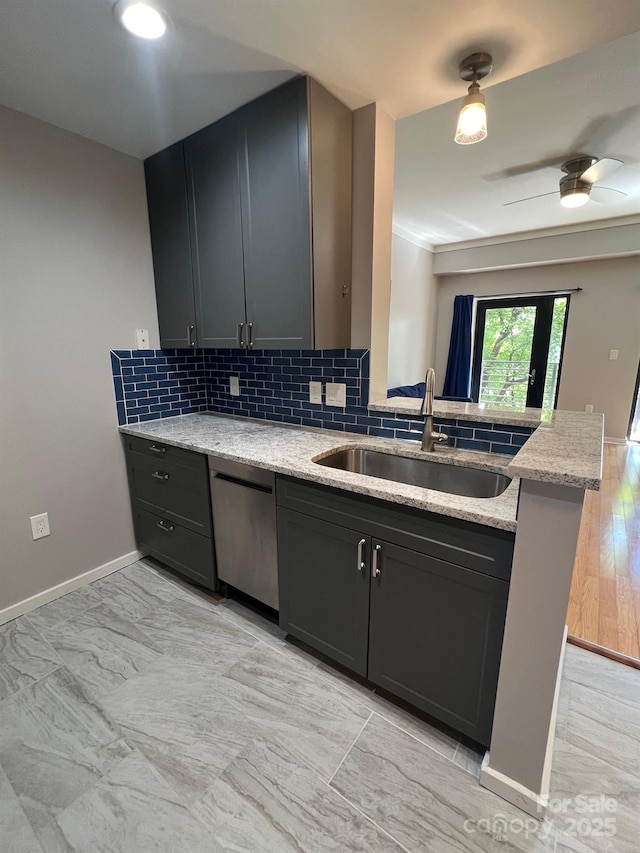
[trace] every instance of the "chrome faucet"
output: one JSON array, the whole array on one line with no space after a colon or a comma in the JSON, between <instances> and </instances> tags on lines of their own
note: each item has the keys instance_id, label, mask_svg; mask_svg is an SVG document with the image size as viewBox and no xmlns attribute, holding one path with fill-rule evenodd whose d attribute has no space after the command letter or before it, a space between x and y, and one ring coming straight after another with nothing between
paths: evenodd
<instances>
[{"instance_id":1,"label":"chrome faucet","mask_svg":"<svg viewBox=\"0 0 640 853\"><path fill-rule=\"evenodd\" d=\"M435 380L435 373L434 369L430 367L427 371L425 379L425 393L422 404L421 410L421 414L425 419L424 428L422 438L422 450L428 452L434 452L436 443L442 443L448 441L448 437L445 433L434 431L433 426L433 403Z\"/></svg>"}]
</instances>

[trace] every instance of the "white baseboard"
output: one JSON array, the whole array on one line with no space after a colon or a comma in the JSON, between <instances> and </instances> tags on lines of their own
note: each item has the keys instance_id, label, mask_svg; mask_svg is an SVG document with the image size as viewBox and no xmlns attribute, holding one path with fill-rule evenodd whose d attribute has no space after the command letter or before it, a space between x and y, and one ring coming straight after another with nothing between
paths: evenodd
<instances>
[{"instance_id":1,"label":"white baseboard","mask_svg":"<svg viewBox=\"0 0 640 853\"><path fill-rule=\"evenodd\" d=\"M519 783L490 767L490 753L486 752L482 765L480 779L480 784L500 797L519 808L528 814L539 819L544 818L548 802L548 795L537 794Z\"/></svg>"},{"instance_id":2,"label":"white baseboard","mask_svg":"<svg viewBox=\"0 0 640 853\"><path fill-rule=\"evenodd\" d=\"M66 594L81 588L96 580L106 576L139 560L142 556L140 552L136 550L121 556L111 561L45 590L30 597L0 610L0 625L19 617Z\"/></svg>"},{"instance_id":3,"label":"white baseboard","mask_svg":"<svg viewBox=\"0 0 640 853\"><path fill-rule=\"evenodd\" d=\"M619 445L624 445L627 443L627 439L623 439L605 436L604 438L604 442L607 443Z\"/></svg>"}]
</instances>

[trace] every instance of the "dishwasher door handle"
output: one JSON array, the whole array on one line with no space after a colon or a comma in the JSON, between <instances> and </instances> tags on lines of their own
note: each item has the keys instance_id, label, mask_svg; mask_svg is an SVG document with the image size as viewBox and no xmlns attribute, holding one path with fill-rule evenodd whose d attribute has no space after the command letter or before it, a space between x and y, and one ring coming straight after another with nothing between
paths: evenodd
<instances>
[{"instance_id":1,"label":"dishwasher door handle","mask_svg":"<svg viewBox=\"0 0 640 853\"><path fill-rule=\"evenodd\" d=\"M230 475L212 471L212 476L213 478L236 485L248 488L268 494L273 494L273 489L271 487L234 477Z\"/></svg>"}]
</instances>

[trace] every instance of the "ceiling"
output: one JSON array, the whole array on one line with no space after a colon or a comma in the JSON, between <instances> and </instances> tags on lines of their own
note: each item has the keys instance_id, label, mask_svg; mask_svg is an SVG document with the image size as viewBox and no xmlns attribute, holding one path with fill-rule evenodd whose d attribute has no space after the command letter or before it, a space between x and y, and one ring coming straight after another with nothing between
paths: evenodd
<instances>
[{"instance_id":1,"label":"ceiling","mask_svg":"<svg viewBox=\"0 0 640 853\"><path fill-rule=\"evenodd\" d=\"M460 96L456 100L397 122L394 210L394 229L411 240L435 245L638 214L640 206L640 33L635 33L490 88L486 93L489 136L481 143L469 146L455 145L453 135L465 83L460 83ZM628 197L608 204L590 202L582 208L566 210L555 195L507 207L506 202L557 190L561 163L577 152L621 159L626 164L602 184L628 192ZM519 172L541 160L551 164L539 170Z\"/></svg>"},{"instance_id":2,"label":"ceiling","mask_svg":"<svg viewBox=\"0 0 640 853\"><path fill-rule=\"evenodd\" d=\"M472 4L467 0L161 0L173 23L167 38L144 43L127 34L115 24L110 0L3 0L0 16L0 103L142 158L205 125L299 72L309 72L354 109L376 100L396 119L441 104L461 95L456 64L464 54L478 48L490 48L496 59L492 85L640 29L640 3L636 0L479 0ZM492 115L492 135L496 134L496 117Z\"/></svg>"}]
</instances>

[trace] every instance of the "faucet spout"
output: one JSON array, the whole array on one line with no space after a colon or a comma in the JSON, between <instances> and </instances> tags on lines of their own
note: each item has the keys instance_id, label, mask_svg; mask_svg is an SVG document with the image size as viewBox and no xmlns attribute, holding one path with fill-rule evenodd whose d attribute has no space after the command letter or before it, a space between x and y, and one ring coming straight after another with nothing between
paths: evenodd
<instances>
[{"instance_id":1,"label":"faucet spout","mask_svg":"<svg viewBox=\"0 0 640 853\"><path fill-rule=\"evenodd\" d=\"M421 408L421 414L424 418L425 422L422 439L422 450L426 452L434 452L436 443L448 442L448 435L438 431L434 431L433 422L433 403L435 383L435 371L431 366L427 370L425 380L425 392Z\"/></svg>"}]
</instances>

